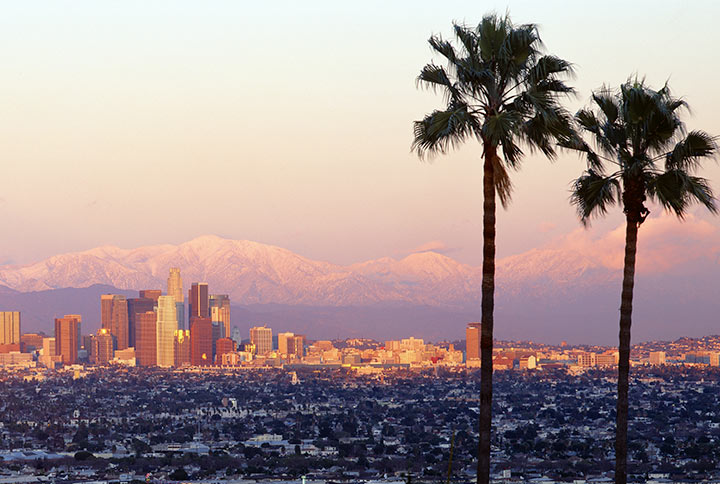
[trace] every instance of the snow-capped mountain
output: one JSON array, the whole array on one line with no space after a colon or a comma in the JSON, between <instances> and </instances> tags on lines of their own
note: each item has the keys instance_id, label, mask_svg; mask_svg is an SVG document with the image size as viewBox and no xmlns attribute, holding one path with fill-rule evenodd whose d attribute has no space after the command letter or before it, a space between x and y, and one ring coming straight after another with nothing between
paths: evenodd
<instances>
[{"instance_id":1,"label":"snow-capped mountain","mask_svg":"<svg viewBox=\"0 0 720 484\"><path fill-rule=\"evenodd\" d=\"M191 281L208 282L213 292L230 294L232 301L239 304L264 304L271 303L301 305L350 306L392 302L439 306L461 306L474 303L478 300L481 278L480 268L462 264L446 256L433 252L416 253L399 260L387 257L347 266L311 260L283 248L247 241L228 240L215 236L203 236L179 245L159 245L128 249L106 246L82 252L58 255L37 263L19 267L0 266L0 284L22 292L74 287L78 288L102 284L122 289L165 288L169 267L180 267L187 287ZM515 285L523 279L533 280L540 288L550 280L569 283L596 271L604 279L608 272L594 261L569 259L567 254L546 254L532 252L498 261L498 281L500 285Z\"/></svg>"}]
</instances>

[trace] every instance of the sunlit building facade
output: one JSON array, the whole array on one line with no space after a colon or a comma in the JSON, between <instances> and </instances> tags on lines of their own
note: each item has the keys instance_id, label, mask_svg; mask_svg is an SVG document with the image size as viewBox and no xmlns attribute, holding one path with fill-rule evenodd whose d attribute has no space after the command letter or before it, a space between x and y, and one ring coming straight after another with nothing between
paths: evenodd
<instances>
[{"instance_id":1,"label":"sunlit building facade","mask_svg":"<svg viewBox=\"0 0 720 484\"><path fill-rule=\"evenodd\" d=\"M0 314L0 345L4 345L19 344L21 341L21 317L19 311L2 311Z\"/></svg>"},{"instance_id":2,"label":"sunlit building facade","mask_svg":"<svg viewBox=\"0 0 720 484\"><path fill-rule=\"evenodd\" d=\"M174 351L174 343L175 333L178 329L177 314L175 300L173 296L160 296L158 300L157 313L156 339L157 343L157 365L161 367L171 367L175 364Z\"/></svg>"},{"instance_id":3,"label":"sunlit building facade","mask_svg":"<svg viewBox=\"0 0 720 484\"><path fill-rule=\"evenodd\" d=\"M263 355L271 352L273 348L272 341L272 329L265 326L261 327L257 326L250 329L250 336L251 344L254 345L256 355Z\"/></svg>"},{"instance_id":4,"label":"sunlit building facade","mask_svg":"<svg viewBox=\"0 0 720 484\"><path fill-rule=\"evenodd\" d=\"M157 326L157 313L151 310L136 315L136 362L138 366L153 366L157 365L157 349L158 345Z\"/></svg>"},{"instance_id":5,"label":"sunlit building facade","mask_svg":"<svg viewBox=\"0 0 720 484\"><path fill-rule=\"evenodd\" d=\"M61 356L61 362L66 365L70 364L74 364L78 362L78 351L80 346L81 324L81 315L65 315L64 318L55 318L55 354Z\"/></svg>"},{"instance_id":6,"label":"sunlit building facade","mask_svg":"<svg viewBox=\"0 0 720 484\"><path fill-rule=\"evenodd\" d=\"M185 319L184 302L183 285L180 268L175 267L171 267L168 279L167 280L167 295L175 297L178 325L179 329L185 329Z\"/></svg>"},{"instance_id":7,"label":"sunlit building facade","mask_svg":"<svg viewBox=\"0 0 720 484\"><path fill-rule=\"evenodd\" d=\"M208 366L213 364L212 343L212 323L210 318L193 316L190 321L191 364L194 366Z\"/></svg>"}]
</instances>

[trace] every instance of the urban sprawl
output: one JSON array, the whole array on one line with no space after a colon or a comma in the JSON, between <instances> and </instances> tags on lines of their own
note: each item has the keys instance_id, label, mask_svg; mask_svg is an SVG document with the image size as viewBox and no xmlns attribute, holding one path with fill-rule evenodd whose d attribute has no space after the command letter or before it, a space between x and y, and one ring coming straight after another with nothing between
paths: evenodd
<instances>
[{"instance_id":1,"label":"urban sprawl","mask_svg":"<svg viewBox=\"0 0 720 484\"><path fill-rule=\"evenodd\" d=\"M380 481L471 482L475 477L479 380L479 323L468 323L465 340L432 344L416 338L380 342L364 339L309 341L301 335L255 325L246 340L230 324L230 301L226 295L209 295L207 284L193 283L188 293L187 329L180 271L172 268L165 296L160 290L141 290L138 299L109 294L101 297L101 328L94 335L82 335L80 314L55 319L55 334L22 333L20 312L0 311L0 484L21 482L278 481ZM617 351L613 348L498 341L494 351L495 385L493 449L494 483L610 482L612 472ZM632 483L720 482L720 412L716 412L718 397L720 337L636 344L633 348L630 466Z\"/></svg>"}]
</instances>

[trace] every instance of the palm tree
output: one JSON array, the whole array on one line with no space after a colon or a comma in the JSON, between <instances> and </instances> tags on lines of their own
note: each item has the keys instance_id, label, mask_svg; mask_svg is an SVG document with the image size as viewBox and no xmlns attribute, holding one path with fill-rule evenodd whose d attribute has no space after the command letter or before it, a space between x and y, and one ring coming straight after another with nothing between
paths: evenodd
<instances>
[{"instance_id":1,"label":"palm tree","mask_svg":"<svg viewBox=\"0 0 720 484\"><path fill-rule=\"evenodd\" d=\"M691 204L698 203L715 213L716 207L712 191L707 180L693 175L703 160L716 155L717 147L714 138L702 131L692 131L686 134L679 115L681 109L687 107L685 102L672 96L667 85L656 92L637 79L628 81L617 90L602 89L592 95L596 110L582 109L574 117L594 145L595 150L580 135L564 140L560 145L583 153L586 158L588 169L574 182L571 201L576 206L583 225L587 225L592 216L605 214L611 205L621 205L626 219L626 234L624 267L620 313L618 383L615 450L616 458L615 483L622 484L627 483L627 435L630 341L635 267L638 229L650 212L644 203L649 197L682 219ZM605 165L612 165L614 172L607 175Z\"/></svg>"},{"instance_id":2,"label":"palm tree","mask_svg":"<svg viewBox=\"0 0 720 484\"><path fill-rule=\"evenodd\" d=\"M433 63L425 65L418 78L418 85L443 92L445 109L434 111L415 123L413 148L421 157L445 152L472 137L481 142L484 165L483 182L483 255L481 297L481 378L477 484L488 484L490 475L490 453L492 385L493 313L494 300L496 195L505 208L510 200L511 186L507 168L517 169L524 155L523 148L538 150L551 159L555 157L555 140L571 136L571 116L559 105L558 98L574 91L561 80L572 73L570 63L551 55L543 55L537 27L532 24L514 25L508 16L500 17L493 14L484 17L476 27L452 24L457 46L438 35L430 37L429 43L433 51L444 58L447 67Z\"/></svg>"}]
</instances>

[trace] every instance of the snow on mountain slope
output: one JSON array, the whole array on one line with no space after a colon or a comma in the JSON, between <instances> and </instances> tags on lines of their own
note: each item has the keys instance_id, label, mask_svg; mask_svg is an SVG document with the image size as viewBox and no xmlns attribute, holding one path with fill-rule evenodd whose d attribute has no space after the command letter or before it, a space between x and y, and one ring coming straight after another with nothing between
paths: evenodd
<instances>
[{"instance_id":1,"label":"snow on mountain slope","mask_svg":"<svg viewBox=\"0 0 720 484\"><path fill-rule=\"evenodd\" d=\"M208 282L213 293L228 293L234 302L240 304L265 304L269 303L332 306L364 305L385 302L446 306L462 306L476 304L479 297L481 278L480 268L462 264L446 256L432 252L415 253L399 260L387 257L347 266L311 260L282 248L249 241L228 240L215 236L202 236L178 245L159 245L128 249L106 246L86 251L55 256L40 262L20 267L0 266L0 284L22 292L70 287L88 287L94 284L104 284L123 289L165 288L169 267L180 266L186 287L193 281ZM530 287L539 290L557 290L558 286L604 282L617 277L616 273L590 257L561 250L534 250L498 261L498 285L511 293Z\"/></svg>"}]
</instances>

